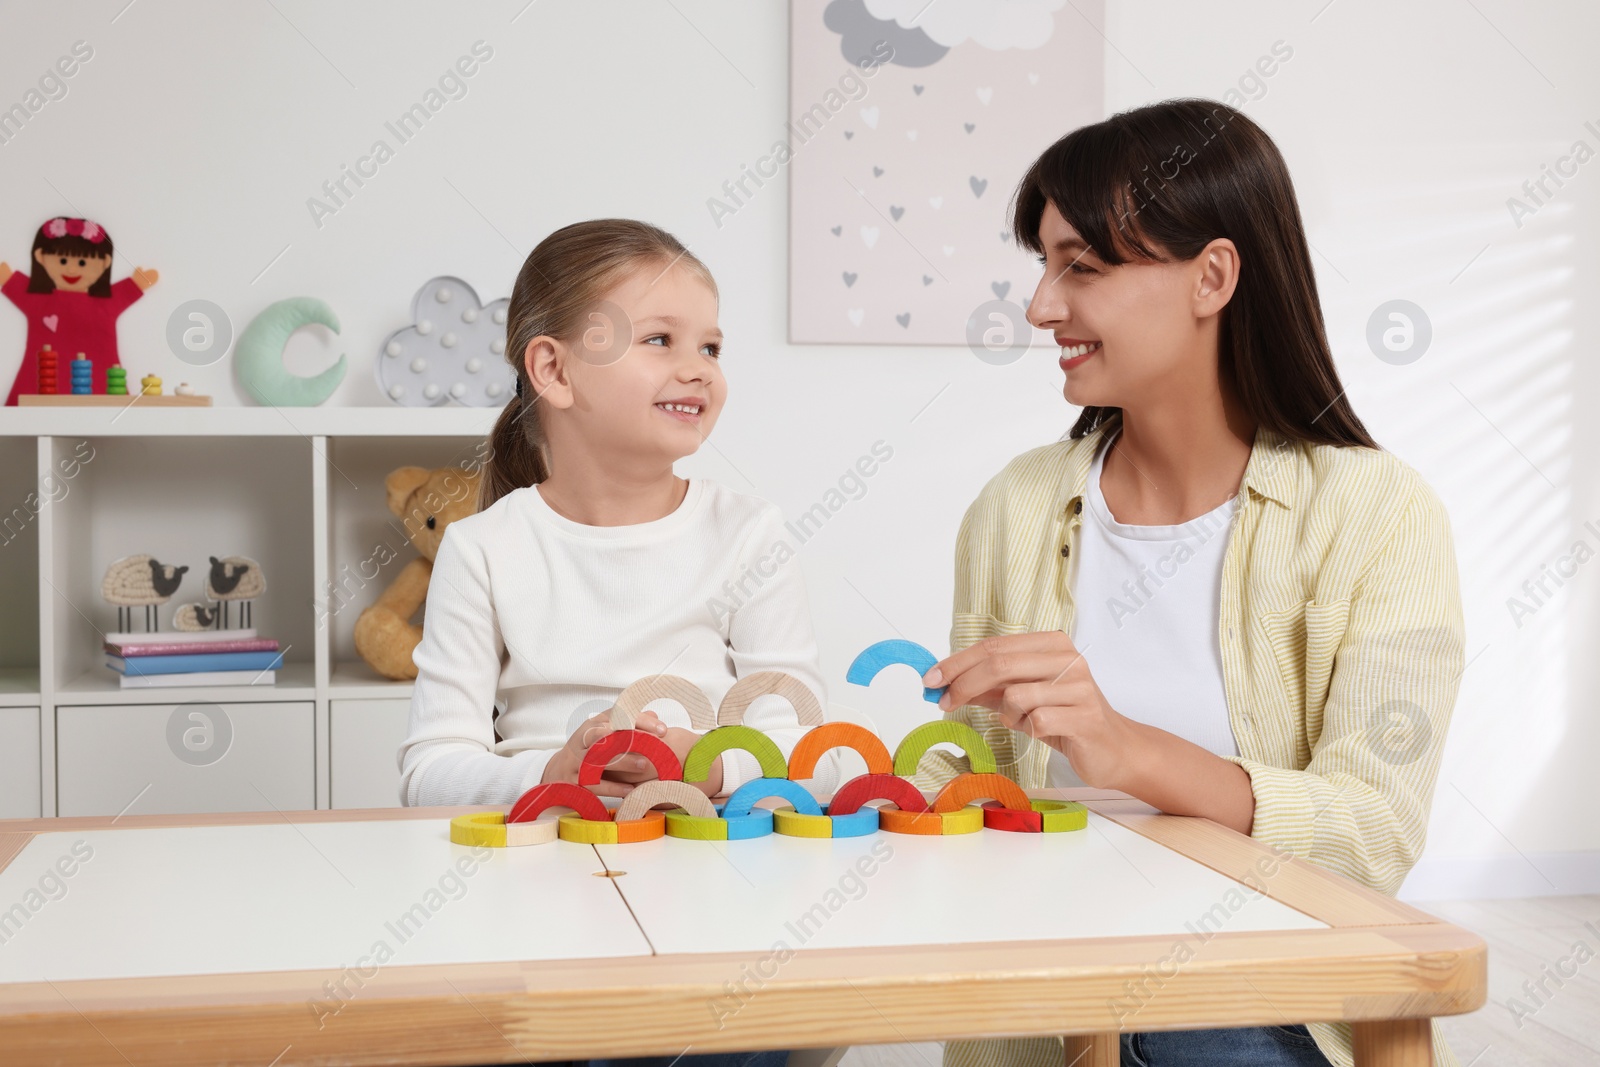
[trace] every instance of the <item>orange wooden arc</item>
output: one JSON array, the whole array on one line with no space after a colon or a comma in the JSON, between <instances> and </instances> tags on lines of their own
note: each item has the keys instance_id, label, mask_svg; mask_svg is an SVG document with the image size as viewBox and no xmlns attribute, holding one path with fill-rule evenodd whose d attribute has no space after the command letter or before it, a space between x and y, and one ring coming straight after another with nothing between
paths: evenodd
<instances>
[{"instance_id":1,"label":"orange wooden arc","mask_svg":"<svg viewBox=\"0 0 1600 1067\"><path fill-rule=\"evenodd\" d=\"M814 774L817 761L827 751L836 747L847 747L861 755L866 762L868 774L893 774L893 760L884 742L869 730L855 723L835 721L815 727L802 736L795 746L788 760L788 776L792 779L811 778Z\"/></svg>"},{"instance_id":2,"label":"orange wooden arc","mask_svg":"<svg viewBox=\"0 0 1600 1067\"><path fill-rule=\"evenodd\" d=\"M1019 785L1011 779L998 773L964 773L951 780L936 796L930 809L937 812L956 811L979 799L990 799L998 801L1006 807L1021 811L1031 811L1031 802Z\"/></svg>"},{"instance_id":3,"label":"orange wooden arc","mask_svg":"<svg viewBox=\"0 0 1600 1067\"><path fill-rule=\"evenodd\" d=\"M781 696L791 705L801 726L821 726L825 718L820 702L810 688L793 676L782 671L760 671L740 679L724 696L717 710L716 719L719 726L742 724L749 705L760 696L772 694Z\"/></svg>"}]
</instances>

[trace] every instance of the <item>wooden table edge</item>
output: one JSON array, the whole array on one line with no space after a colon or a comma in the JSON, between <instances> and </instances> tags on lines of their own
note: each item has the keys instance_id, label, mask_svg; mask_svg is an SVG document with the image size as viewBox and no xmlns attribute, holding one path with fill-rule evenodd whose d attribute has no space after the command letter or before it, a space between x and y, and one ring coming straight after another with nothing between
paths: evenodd
<instances>
[{"instance_id":1,"label":"wooden table edge","mask_svg":"<svg viewBox=\"0 0 1600 1067\"><path fill-rule=\"evenodd\" d=\"M0 1047L46 1057L49 1049L104 1039L135 1063L169 1044L197 1058L167 1058L173 1064L259 1055L269 1063L288 1043L361 1062L375 1034L401 1029L418 1032L418 1056L438 1055L443 1037L459 1043L463 1062L679 1053L689 1044L704 1052L798 1046L825 1031L836 1045L1006 1036L1047 1036L1212 1026L1424 1018L1476 1010L1486 1000L1486 951L1482 938L1445 923L1344 929L1217 933L1183 959L1174 935L1061 941L794 951L788 959L739 953L638 956L600 960L379 967L367 976L345 969L0 985Z\"/></svg>"}]
</instances>

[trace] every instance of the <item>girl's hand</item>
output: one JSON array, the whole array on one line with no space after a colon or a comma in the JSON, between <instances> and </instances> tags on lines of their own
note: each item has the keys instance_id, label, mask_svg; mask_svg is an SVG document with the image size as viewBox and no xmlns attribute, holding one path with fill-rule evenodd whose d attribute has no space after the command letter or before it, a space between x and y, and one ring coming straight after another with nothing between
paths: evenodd
<instances>
[{"instance_id":1,"label":"girl's hand","mask_svg":"<svg viewBox=\"0 0 1600 1067\"><path fill-rule=\"evenodd\" d=\"M645 711L638 719L635 728L658 736L671 748L682 764L689 752L703 735L687 729L665 726L652 711ZM657 779L658 775L653 764L643 756L629 756L614 763L606 772L607 777L634 785ZM721 759L713 760L706 783L691 783L709 796L714 796L720 791L722 783L722 768Z\"/></svg>"},{"instance_id":2,"label":"girl's hand","mask_svg":"<svg viewBox=\"0 0 1600 1067\"><path fill-rule=\"evenodd\" d=\"M652 763L644 755L630 754L614 759L603 772L603 778L632 785L655 779L657 774ZM654 711L647 710L637 717L633 729L661 738L667 731L667 727L660 720Z\"/></svg>"},{"instance_id":3,"label":"girl's hand","mask_svg":"<svg viewBox=\"0 0 1600 1067\"><path fill-rule=\"evenodd\" d=\"M5 261L0 261L0 286L6 283L14 272Z\"/></svg>"},{"instance_id":4,"label":"girl's hand","mask_svg":"<svg viewBox=\"0 0 1600 1067\"><path fill-rule=\"evenodd\" d=\"M159 275L156 270L139 267L131 275L132 279L141 291L146 291L158 281ZM0 284L3 284L3 279L0 279Z\"/></svg>"},{"instance_id":5,"label":"girl's hand","mask_svg":"<svg viewBox=\"0 0 1600 1067\"><path fill-rule=\"evenodd\" d=\"M564 782L577 783L582 762L590 746L611 731L608 709L584 721L573 733L547 764L541 780L545 783ZM599 783L586 787L599 796L624 797L632 788L632 784L607 779L610 774L608 770Z\"/></svg>"},{"instance_id":6,"label":"girl's hand","mask_svg":"<svg viewBox=\"0 0 1600 1067\"><path fill-rule=\"evenodd\" d=\"M922 679L927 687L949 686L938 705L946 712L965 705L980 705L996 712L1003 725L1042 740L1065 755L1080 778L1090 787L1124 789L1135 782L1146 740L1145 727L1113 710L1094 681L1088 665L1065 632L1057 631L987 637L936 664Z\"/></svg>"}]
</instances>

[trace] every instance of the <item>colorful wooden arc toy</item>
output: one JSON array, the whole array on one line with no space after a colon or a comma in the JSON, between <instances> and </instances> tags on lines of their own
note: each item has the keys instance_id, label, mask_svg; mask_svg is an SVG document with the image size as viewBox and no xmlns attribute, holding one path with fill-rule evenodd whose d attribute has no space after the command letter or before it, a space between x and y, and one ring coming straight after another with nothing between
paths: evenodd
<instances>
[{"instance_id":1,"label":"colorful wooden arc toy","mask_svg":"<svg viewBox=\"0 0 1600 1067\"><path fill-rule=\"evenodd\" d=\"M717 725L716 717L709 700L699 687L682 677L662 674L649 676L634 682L620 693L609 712L609 722L613 729L630 729L649 704L662 699L670 699L683 706L694 728L703 731L712 729Z\"/></svg>"},{"instance_id":2,"label":"colorful wooden arc toy","mask_svg":"<svg viewBox=\"0 0 1600 1067\"><path fill-rule=\"evenodd\" d=\"M780 671L763 671L741 678L725 695L717 711L717 723L724 726L741 724L749 705L760 696L775 695L783 697L793 709L801 726L822 726L825 718L821 704L811 689L792 676Z\"/></svg>"},{"instance_id":3,"label":"colorful wooden arc toy","mask_svg":"<svg viewBox=\"0 0 1600 1067\"><path fill-rule=\"evenodd\" d=\"M787 836L823 838L838 838L863 836L876 832L880 826L879 809L868 806L851 813L833 814L831 808L818 815L807 814L793 809L779 809L773 812L775 832Z\"/></svg>"},{"instance_id":4,"label":"colorful wooden arc toy","mask_svg":"<svg viewBox=\"0 0 1600 1067\"><path fill-rule=\"evenodd\" d=\"M836 816L851 814L861 809L868 801L880 799L889 801L903 811L914 812L927 811L927 799L908 779L891 774L868 773L852 779L843 785L830 800L829 811Z\"/></svg>"},{"instance_id":5,"label":"colorful wooden arc toy","mask_svg":"<svg viewBox=\"0 0 1600 1067\"><path fill-rule=\"evenodd\" d=\"M506 824L534 821L543 812L553 807L565 807L582 817L596 821L609 821L613 817L599 797L587 789L569 782L537 784L522 794L505 817Z\"/></svg>"},{"instance_id":6,"label":"colorful wooden arc toy","mask_svg":"<svg viewBox=\"0 0 1600 1067\"><path fill-rule=\"evenodd\" d=\"M640 818L628 820L590 820L577 815L563 815L557 821L560 840L585 844L613 844L638 842L663 837L666 831L665 816L661 811L647 810Z\"/></svg>"},{"instance_id":7,"label":"colorful wooden arc toy","mask_svg":"<svg viewBox=\"0 0 1600 1067\"><path fill-rule=\"evenodd\" d=\"M664 741L653 735L629 728L613 730L589 747L579 768L578 785L592 786L600 782L605 768L615 759L626 754L640 754L650 761L660 780L682 780L683 768L675 752Z\"/></svg>"},{"instance_id":8,"label":"colorful wooden arc toy","mask_svg":"<svg viewBox=\"0 0 1600 1067\"><path fill-rule=\"evenodd\" d=\"M877 675L887 666L898 664L908 665L917 671L919 678L939 662L930 651L917 643L901 639L889 639L869 646L855 657L847 671L847 682L868 687ZM947 687L932 688L924 687L923 694L925 700L937 704Z\"/></svg>"},{"instance_id":9,"label":"colorful wooden arc toy","mask_svg":"<svg viewBox=\"0 0 1600 1067\"><path fill-rule=\"evenodd\" d=\"M1066 832L1085 829L1087 825L1087 809L1079 802L1045 799L1035 799L1030 802L1029 810L1018 811L993 802L983 804L984 824L987 829L1016 832Z\"/></svg>"},{"instance_id":10,"label":"colorful wooden arc toy","mask_svg":"<svg viewBox=\"0 0 1600 1067\"><path fill-rule=\"evenodd\" d=\"M558 824L556 820L542 820L507 824L504 812L490 811L456 816L450 822L450 839L453 843L472 846L509 847L547 843L558 839Z\"/></svg>"},{"instance_id":11,"label":"colorful wooden arc toy","mask_svg":"<svg viewBox=\"0 0 1600 1067\"><path fill-rule=\"evenodd\" d=\"M984 809L976 806L967 806L951 812L910 812L888 807L878 809L881 830L898 833L921 835L950 835L977 832L984 828Z\"/></svg>"},{"instance_id":12,"label":"colorful wooden arc toy","mask_svg":"<svg viewBox=\"0 0 1600 1067\"><path fill-rule=\"evenodd\" d=\"M999 802L1003 807L1022 812L1031 812L1030 801L1025 792L1012 780L996 773L965 773L954 778L941 789L930 806L932 811L945 812L958 810L980 799Z\"/></svg>"},{"instance_id":13,"label":"colorful wooden arc toy","mask_svg":"<svg viewBox=\"0 0 1600 1067\"><path fill-rule=\"evenodd\" d=\"M848 748L858 753L867 764L868 773L889 775L893 773L893 762L885 743L870 731L854 723L836 721L817 726L803 735L794 747L788 761L790 779L804 779L814 776L817 761L825 752L838 747Z\"/></svg>"},{"instance_id":14,"label":"colorful wooden arc toy","mask_svg":"<svg viewBox=\"0 0 1600 1067\"><path fill-rule=\"evenodd\" d=\"M894 774L909 777L916 774L921 759L934 744L949 743L956 745L968 756L971 772L976 773L997 773L997 763L989 746L971 726L954 720L937 720L918 727L907 734L895 751Z\"/></svg>"},{"instance_id":15,"label":"colorful wooden arc toy","mask_svg":"<svg viewBox=\"0 0 1600 1067\"><path fill-rule=\"evenodd\" d=\"M984 829L1029 833L1063 832L1087 828L1088 808L1072 801L1030 798L1013 780L999 774L993 750L971 726L948 718L932 721L910 730L891 756L883 741L869 730L849 722L825 722L815 694L799 680L782 672L766 671L746 676L730 688L715 712L704 692L683 677L661 674L640 679L622 691L611 710L611 731L587 750L578 770L578 782L539 783L522 794L508 812L475 812L451 818L450 839L457 844L504 847L562 840L587 844L624 844L669 836L697 840L738 840L770 835L822 838L861 836L879 831L921 835L965 834ZM765 694L783 697L806 730L787 759L770 736L742 722L751 703ZM664 740L633 727L649 704L662 699L677 701L701 736L682 760ZM848 679L865 686L888 664L903 663L924 672L936 662L931 653L912 642L894 639L870 646L851 664ZM694 783L706 781L713 759L734 748L749 752L761 767L762 777L742 784L722 805L714 805ZM634 787L613 813L588 787L599 783L611 761L631 752L646 757L658 777ZM820 757L836 747L860 753L868 771L843 784L824 807L798 780L813 777ZM951 779L931 800L911 781L929 748L950 743L965 753L970 770ZM776 797L788 805L775 810L755 804ZM539 818L551 808L571 811L554 819ZM924 698L935 702L942 690L924 689Z\"/></svg>"},{"instance_id":16,"label":"colorful wooden arc toy","mask_svg":"<svg viewBox=\"0 0 1600 1067\"><path fill-rule=\"evenodd\" d=\"M754 756L761 768L763 777L771 779L788 779L787 763L779 747L764 733L746 725L725 725L711 730L692 746L683 764L683 780L687 782L702 782L707 780L712 761L726 751L732 749L742 749Z\"/></svg>"},{"instance_id":17,"label":"colorful wooden arc toy","mask_svg":"<svg viewBox=\"0 0 1600 1067\"><path fill-rule=\"evenodd\" d=\"M646 811L663 804L669 804L685 810L689 815L710 819L717 818L716 810L712 803L700 789L684 781L664 780L658 779L635 786L622 801L615 814L617 821L640 819Z\"/></svg>"}]
</instances>

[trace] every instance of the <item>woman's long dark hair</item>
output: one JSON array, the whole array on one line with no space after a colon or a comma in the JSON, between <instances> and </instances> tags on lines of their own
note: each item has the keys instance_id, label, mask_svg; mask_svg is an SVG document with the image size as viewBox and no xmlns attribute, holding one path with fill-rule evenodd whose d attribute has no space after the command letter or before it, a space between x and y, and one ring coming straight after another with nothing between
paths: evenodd
<instances>
[{"instance_id":1,"label":"woman's long dark hair","mask_svg":"<svg viewBox=\"0 0 1600 1067\"><path fill-rule=\"evenodd\" d=\"M1234 294L1220 315L1218 370L1257 422L1289 438L1309 442L1379 448L1349 405L1332 359L1304 230L1288 170L1275 144L1259 126L1237 110L1216 101L1186 97L1139 107L1072 131L1047 149L1028 170L1013 198L1012 230L1018 246L1043 255L1038 229L1046 204L1050 202L1104 261L1115 266L1134 260L1189 261L1214 239L1227 237L1239 251L1240 274ZM1069 435L1077 439L1122 413L1120 407L1086 406Z\"/></svg>"}]
</instances>

